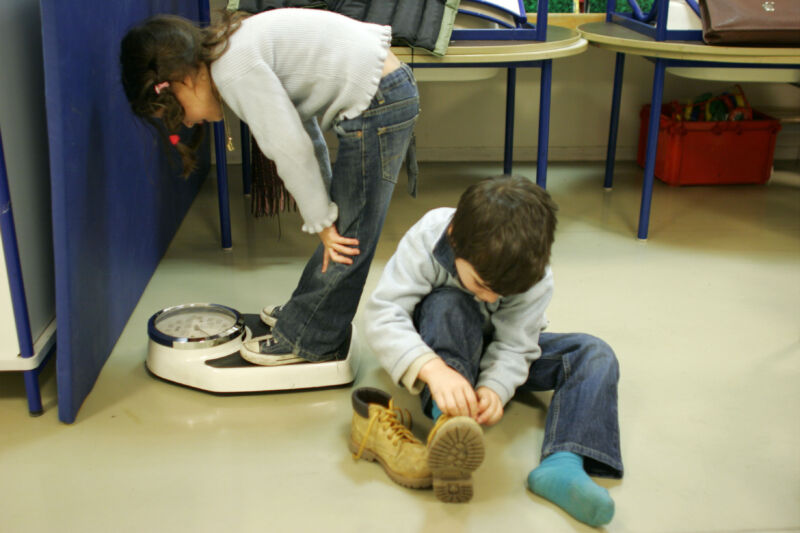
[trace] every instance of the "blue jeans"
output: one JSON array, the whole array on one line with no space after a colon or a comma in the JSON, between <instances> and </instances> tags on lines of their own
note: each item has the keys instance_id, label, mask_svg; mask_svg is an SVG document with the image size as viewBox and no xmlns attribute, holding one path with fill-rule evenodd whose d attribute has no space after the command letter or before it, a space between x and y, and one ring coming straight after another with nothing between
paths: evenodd
<instances>
[{"instance_id":1,"label":"blue jeans","mask_svg":"<svg viewBox=\"0 0 800 533\"><path fill-rule=\"evenodd\" d=\"M614 352L605 342L593 336L577 333L569 334L542 333L538 341L543 354L531 366L527 381L519 387L518 392L555 390L547 414L541 459L557 452L568 451L583 456L585 470L591 475L621 478L624 471L621 459L617 403L618 364ZM414 314L415 326L426 343L451 367L460 373L474 386L477 382L484 343L491 337L491 331L485 332L486 320L473 296L455 288L437 288L418 304ZM430 392L426 386L421 395L424 411L430 415L432 404Z\"/></svg>"},{"instance_id":2,"label":"blue jeans","mask_svg":"<svg viewBox=\"0 0 800 533\"><path fill-rule=\"evenodd\" d=\"M339 140L339 148L330 183L330 198L338 205L339 217L335 224L341 236L359 239L360 255L352 256L353 265L330 263L325 274L321 272L324 248L321 243L306 265L298 285L289 301L281 307L280 318L272 332L276 338L291 345L295 353L310 361L342 360L346 355L350 338L350 324L356 311L399 173L410 143L419 108L418 90L410 67L404 65L383 77L369 108L357 117L336 122L333 126ZM321 134L307 123L324 176L327 151L321 143Z\"/></svg>"}]
</instances>

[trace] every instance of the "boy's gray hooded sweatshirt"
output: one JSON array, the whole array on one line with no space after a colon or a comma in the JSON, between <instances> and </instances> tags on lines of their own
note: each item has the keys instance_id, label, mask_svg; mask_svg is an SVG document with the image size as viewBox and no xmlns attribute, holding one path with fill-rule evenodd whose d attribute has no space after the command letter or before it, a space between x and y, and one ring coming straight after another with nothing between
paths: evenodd
<instances>
[{"instance_id":1,"label":"boy's gray hooded sweatshirt","mask_svg":"<svg viewBox=\"0 0 800 533\"><path fill-rule=\"evenodd\" d=\"M455 210L451 208L439 208L428 212L402 238L395 253L388 262L380 279L366 306L366 337L372 349L395 383L402 383L412 392L418 393L424 384L418 382L419 361L426 361L435 356L414 327L412 316L416 305L436 288L445 286L456 287L468 293L457 277L454 253L449 243L446 232ZM484 331L493 331L491 341L485 346L476 387L486 386L496 392L504 405L510 400L517 388L527 380L530 364L542 354L538 342L540 333L547 324L545 312L553 294L553 275L548 265L544 278L524 293L502 297L492 304L480 302L486 321Z\"/></svg>"}]
</instances>

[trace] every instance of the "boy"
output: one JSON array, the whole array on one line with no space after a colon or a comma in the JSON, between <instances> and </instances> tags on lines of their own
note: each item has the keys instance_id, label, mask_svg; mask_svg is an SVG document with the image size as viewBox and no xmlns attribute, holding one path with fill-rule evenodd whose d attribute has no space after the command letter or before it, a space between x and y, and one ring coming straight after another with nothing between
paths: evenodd
<instances>
[{"instance_id":1,"label":"boy","mask_svg":"<svg viewBox=\"0 0 800 533\"><path fill-rule=\"evenodd\" d=\"M613 352L604 342L589 335L541 333L547 323L544 313L554 290L549 260L556 224L556 206L547 192L523 177L505 176L485 179L467 188L456 207L431 210L404 235L366 307L366 338L393 380L414 393L420 393L424 412L437 420L427 440L428 464L436 496L443 501L468 501L472 495L471 473L483 459L482 425L491 426L503 417L503 408L517 390L536 391L555 390L546 420L541 464L528 475L529 489L560 506L577 519L595 527L609 523L615 508L607 490L594 483L588 474L622 478L617 411L618 366Z\"/></svg>"}]
</instances>

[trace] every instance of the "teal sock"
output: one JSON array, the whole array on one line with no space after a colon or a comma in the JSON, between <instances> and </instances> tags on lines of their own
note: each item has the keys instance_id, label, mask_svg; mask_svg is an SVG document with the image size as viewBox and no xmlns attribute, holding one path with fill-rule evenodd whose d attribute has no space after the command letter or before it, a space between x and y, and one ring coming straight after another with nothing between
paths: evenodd
<instances>
[{"instance_id":1,"label":"teal sock","mask_svg":"<svg viewBox=\"0 0 800 533\"><path fill-rule=\"evenodd\" d=\"M441 416L442 412L438 407L435 401L433 401L432 404L432 418L434 422Z\"/></svg>"},{"instance_id":2,"label":"teal sock","mask_svg":"<svg viewBox=\"0 0 800 533\"><path fill-rule=\"evenodd\" d=\"M612 520L614 513L614 502L605 488L599 486L588 476L583 468L583 457L570 452L557 452L544 459L537 468L531 471L528 477L528 486L535 493L561 507L576 519L591 526L599 526L607 524Z\"/></svg>"}]
</instances>

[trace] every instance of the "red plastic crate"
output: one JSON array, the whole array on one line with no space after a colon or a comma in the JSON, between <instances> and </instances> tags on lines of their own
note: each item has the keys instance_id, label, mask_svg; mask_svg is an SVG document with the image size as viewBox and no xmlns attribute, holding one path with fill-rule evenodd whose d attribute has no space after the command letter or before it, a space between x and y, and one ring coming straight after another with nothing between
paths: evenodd
<instances>
[{"instance_id":1,"label":"red plastic crate","mask_svg":"<svg viewBox=\"0 0 800 533\"><path fill-rule=\"evenodd\" d=\"M655 170L655 176L669 185L754 184L762 184L768 181L771 173L777 132L781 129L779 121L754 110L752 120L718 122L708 121L689 121L677 120L669 116L669 105L664 105L661 112ZM645 105L641 111L637 163L644 168L650 105Z\"/></svg>"}]
</instances>

